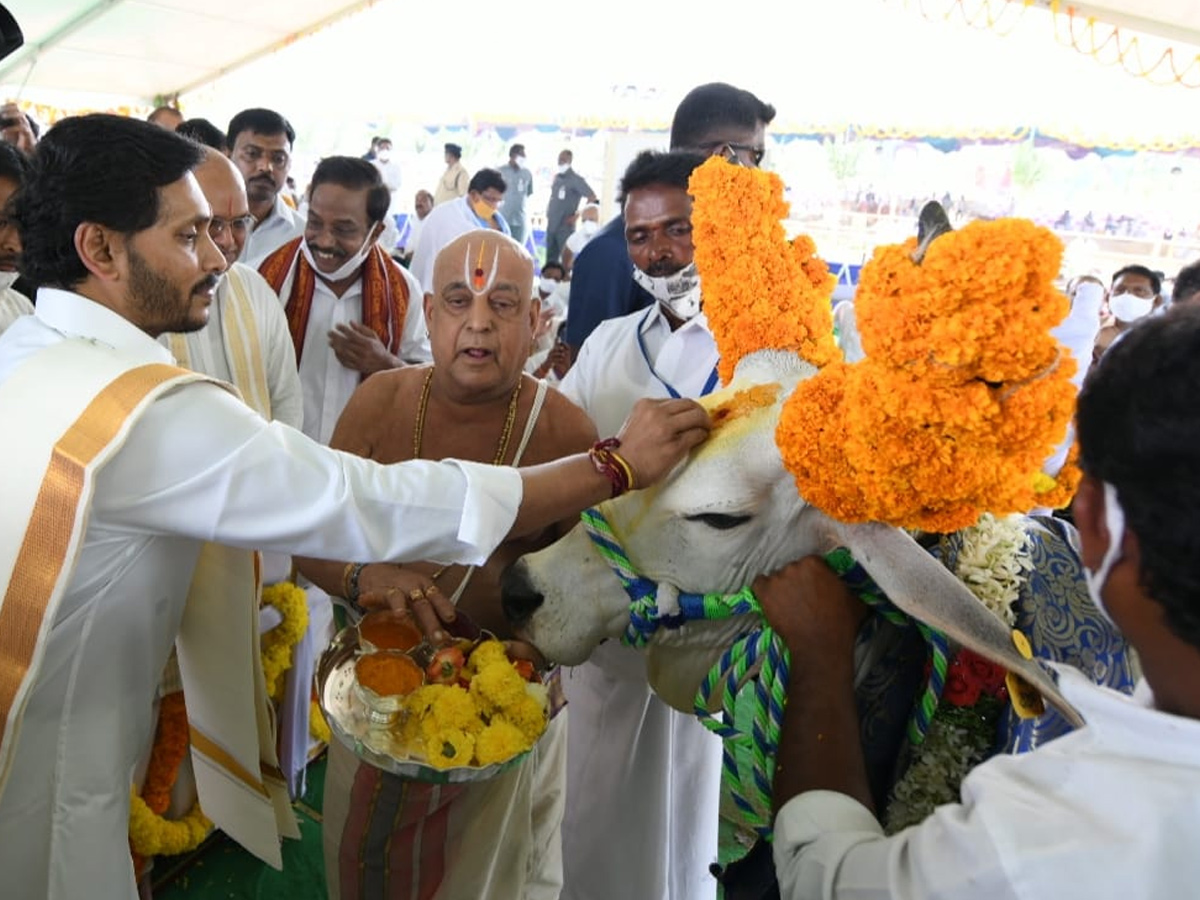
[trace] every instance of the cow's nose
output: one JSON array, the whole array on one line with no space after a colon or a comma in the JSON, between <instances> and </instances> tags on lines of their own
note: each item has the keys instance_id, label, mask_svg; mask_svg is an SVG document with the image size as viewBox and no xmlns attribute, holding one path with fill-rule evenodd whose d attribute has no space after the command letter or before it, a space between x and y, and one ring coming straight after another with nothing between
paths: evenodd
<instances>
[{"instance_id":1,"label":"cow's nose","mask_svg":"<svg viewBox=\"0 0 1200 900\"><path fill-rule=\"evenodd\" d=\"M501 579L501 590L502 608L510 623L517 628L523 626L544 601L544 597L533 585L529 577L527 567L519 560L504 570Z\"/></svg>"}]
</instances>

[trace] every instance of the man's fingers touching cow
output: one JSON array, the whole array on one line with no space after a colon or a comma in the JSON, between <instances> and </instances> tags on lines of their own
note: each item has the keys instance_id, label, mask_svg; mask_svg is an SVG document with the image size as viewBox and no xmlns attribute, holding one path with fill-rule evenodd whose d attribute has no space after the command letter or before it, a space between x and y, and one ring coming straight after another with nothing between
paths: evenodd
<instances>
[{"instance_id":1,"label":"man's fingers touching cow","mask_svg":"<svg viewBox=\"0 0 1200 900\"><path fill-rule=\"evenodd\" d=\"M664 400L643 399L637 402L617 436L620 441L619 452L633 470L635 487L644 487L661 479L692 449L707 438L712 426L707 411L694 401L686 399Z\"/></svg>"}]
</instances>

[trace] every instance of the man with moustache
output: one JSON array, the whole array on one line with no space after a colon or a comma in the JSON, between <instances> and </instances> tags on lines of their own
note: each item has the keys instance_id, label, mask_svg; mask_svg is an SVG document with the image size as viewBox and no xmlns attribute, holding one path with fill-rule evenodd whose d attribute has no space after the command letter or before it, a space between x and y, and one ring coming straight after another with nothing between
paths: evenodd
<instances>
[{"instance_id":1,"label":"man with moustache","mask_svg":"<svg viewBox=\"0 0 1200 900\"><path fill-rule=\"evenodd\" d=\"M205 148L204 160L193 172L213 212L207 231L228 264L209 312L209 322L203 329L185 334L163 334L159 339L181 365L236 385L247 404L267 420L276 420L300 429L303 417L303 404L294 351L286 317L277 295L256 270L238 261L253 222L241 173L226 156L211 148Z\"/></svg>"},{"instance_id":2,"label":"man with moustache","mask_svg":"<svg viewBox=\"0 0 1200 900\"><path fill-rule=\"evenodd\" d=\"M424 325L418 310L421 294L418 282L378 245L391 196L372 163L354 157L336 156L323 159L312 176L305 234L288 242L265 259L258 269L283 303L298 363L304 406L303 431L315 440L327 443L347 402L365 376L401 365L421 348L415 330Z\"/></svg>"},{"instance_id":3,"label":"man with moustache","mask_svg":"<svg viewBox=\"0 0 1200 900\"><path fill-rule=\"evenodd\" d=\"M12 207L14 198L24 182L28 165L26 158L19 150L7 143L0 143L0 334L18 318L35 312L31 300L13 286L20 276L18 269L21 257L21 241L18 227L12 216Z\"/></svg>"},{"instance_id":4,"label":"man with moustache","mask_svg":"<svg viewBox=\"0 0 1200 900\"><path fill-rule=\"evenodd\" d=\"M715 897L716 885L707 868L716 860L721 742L692 716L671 709L649 689L643 652L611 641L599 646L588 661L565 674L564 686L571 713L568 756L568 802L563 826L564 900L601 900L628 895L627 886L637 885L637 896L665 900L698 900ZM717 388L718 351L700 306L700 285L695 266L688 178L707 157L698 153L645 151L625 171L620 190L628 254L634 263L633 280L656 301L650 308L605 321L591 334L560 386L562 393L585 411L602 434L644 397L700 397Z\"/></svg>"},{"instance_id":5,"label":"man with moustache","mask_svg":"<svg viewBox=\"0 0 1200 900\"><path fill-rule=\"evenodd\" d=\"M250 211L254 220L240 260L250 266L257 266L271 253L303 232L304 218L284 201L283 195L291 165L295 133L291 125L282 115L270 109L253 108L240 111L230 122L226 135L230 157L245 179Z\"/></svg>"},{"instance_id":6,"label":"man with moustache","mask_svg":"<svg viewBox=\"0 0 1200 900\"><path fill-rule=\"evenodd\" d=\"M211 212L191 171L203 158L197 145L156 126L130 118L98 115L63 119L41 140L15 212L24 239L22 268L41 285L35 310L0 335L0 416L11 425L0 475L0 658L0 858L7 900L67 900L78 897L133 898L136 892L128 842L131 780L137 758L152 738L151 702L172 644L178 645L201 805L221 829L272 865L281 866L279 832L298 834L274 764L274 741L258 664L255 579L250 548L378 562L436 558L459 564L482 564L507 536L535 534L612 494L612 484L585 453L520 471L455 461L413 461L387 466L328 450L287 426L265 421L219 384L171 365L157 335L203 328L226 260L207 234ZM642 404L620 433L620 451L642 486L656 482L708 433L708 417L695 403ZM435 617L429 597L396 599L424 624ZM215 568L200 550L205 540L228 549Z\"/></svg>"},{"instance_id":7,"label":"man with moustache","mask_svg":"<svg viewBox=\"0 0 1200 900\"><path fill-rule=\"evenodd\" d=\"M597 436L588 417L545 384L522 373L538 314L531 257L512 240L493 231L476 230L456 238L437 255L432 295L425 302L434 359L432 367L395 369L368 380L355 394L339 422L330 446L382 462L444 457L527 465L591 447ZM567 716L558 715L528 757L508 771L479 784L428 785L390 775L357 760L341 746L331 746L325 785L324 841L330 898L408 896L407 886L420 883L423 897L439 900L554 900L562 886L559 826L563 816ZM408 596L414 591L447 599L478 625L503 637L511 631L499 603L499 577L506 563L555 539L557 528L534 539L507 543L482 567L443 566L435 562L363 566L357 580L358 604L374 607L390 594ZM332 593L344 593L341 576L347 562L300 560L300 571ZM557 677L550 679L552 695L562 704Z\"/></svg>"}]
</instances>

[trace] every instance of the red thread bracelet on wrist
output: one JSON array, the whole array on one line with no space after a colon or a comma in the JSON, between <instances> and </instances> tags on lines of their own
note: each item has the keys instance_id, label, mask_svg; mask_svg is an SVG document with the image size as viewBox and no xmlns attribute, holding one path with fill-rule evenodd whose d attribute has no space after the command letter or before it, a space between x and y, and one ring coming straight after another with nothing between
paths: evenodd
<instances>
[{"instance_id":1,"label":"red thread bracelet on wrist","mask_svg":"<svg viewBox=\"0 0 1200 900\"><path fill-rule=\"evenodd\" d=\"M621 445L618 438L611 438L596 442L589 451L589 457L598 473L604 475L612 485L611 497L616 497L634 488L633 472L628 462L614 451Z\"/></svg>"}]
</instances>

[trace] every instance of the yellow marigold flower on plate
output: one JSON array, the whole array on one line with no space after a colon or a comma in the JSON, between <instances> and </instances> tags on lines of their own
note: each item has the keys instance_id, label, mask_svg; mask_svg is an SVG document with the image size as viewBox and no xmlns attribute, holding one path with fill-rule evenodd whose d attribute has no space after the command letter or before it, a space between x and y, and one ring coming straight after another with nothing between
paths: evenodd
<instances>
[{"instance_id":1,"label":"yellow marigold flower on plate","mask_svg":"<svg viewBox=\"0 0 1200 900\"><path fill-rule=\"evenodd\" d=\"M540 738L547 725L547 711L545 701L527 690L522 696L503 708L500 717L517 727L531 746Z\"/></svg>"},{"instance_id":2,"label":"yellow marigold flower on plate","mask_svg":"<svg viewBox=\"0 0 1200 900\"><path fill-rule=\"evenodd\" d=\"M427 760L434 768L443 769L470 765L475 751L476 739L473 735L458 729L444 729L435 731L425 741L425 755Z\"/></svg>"},{"instance_id":3,"label":"yellow marigold flower on plate","mask_svg":"<svg viewBox=\"0 0 1200 900\"><path fill-rule=\"evenodd\" d=\"M505 762L530 749L534 743L527 739L518 727L502 718L497 717L479 734L475 744L475 753L476 763L481 766Z\"/></svg>"},{"instance_id":4,"label":"yellow marigold flower on plate","mask_svg":"<svg viewBox=\"0 0 1200 900\"><path fill-rule=\"evenodd\" d=\"M507 652L503 643L497 640L484 640L470 654L467 665L469 672L473 675L492 663L508 662Z\"/></svg>"},{"instance_id":5,"label":"yellow marigold flower on plate","mask_svg":"<svg viewBox=\"0 0 1200 900\"><path fill-rule=\"evenodd\" d=\"M470 693L479 709L486 714L512 706L525 694L525 681L505 656L502 661L489 662L475 674L470 683Z\"/></svg>"}]
</instances>

